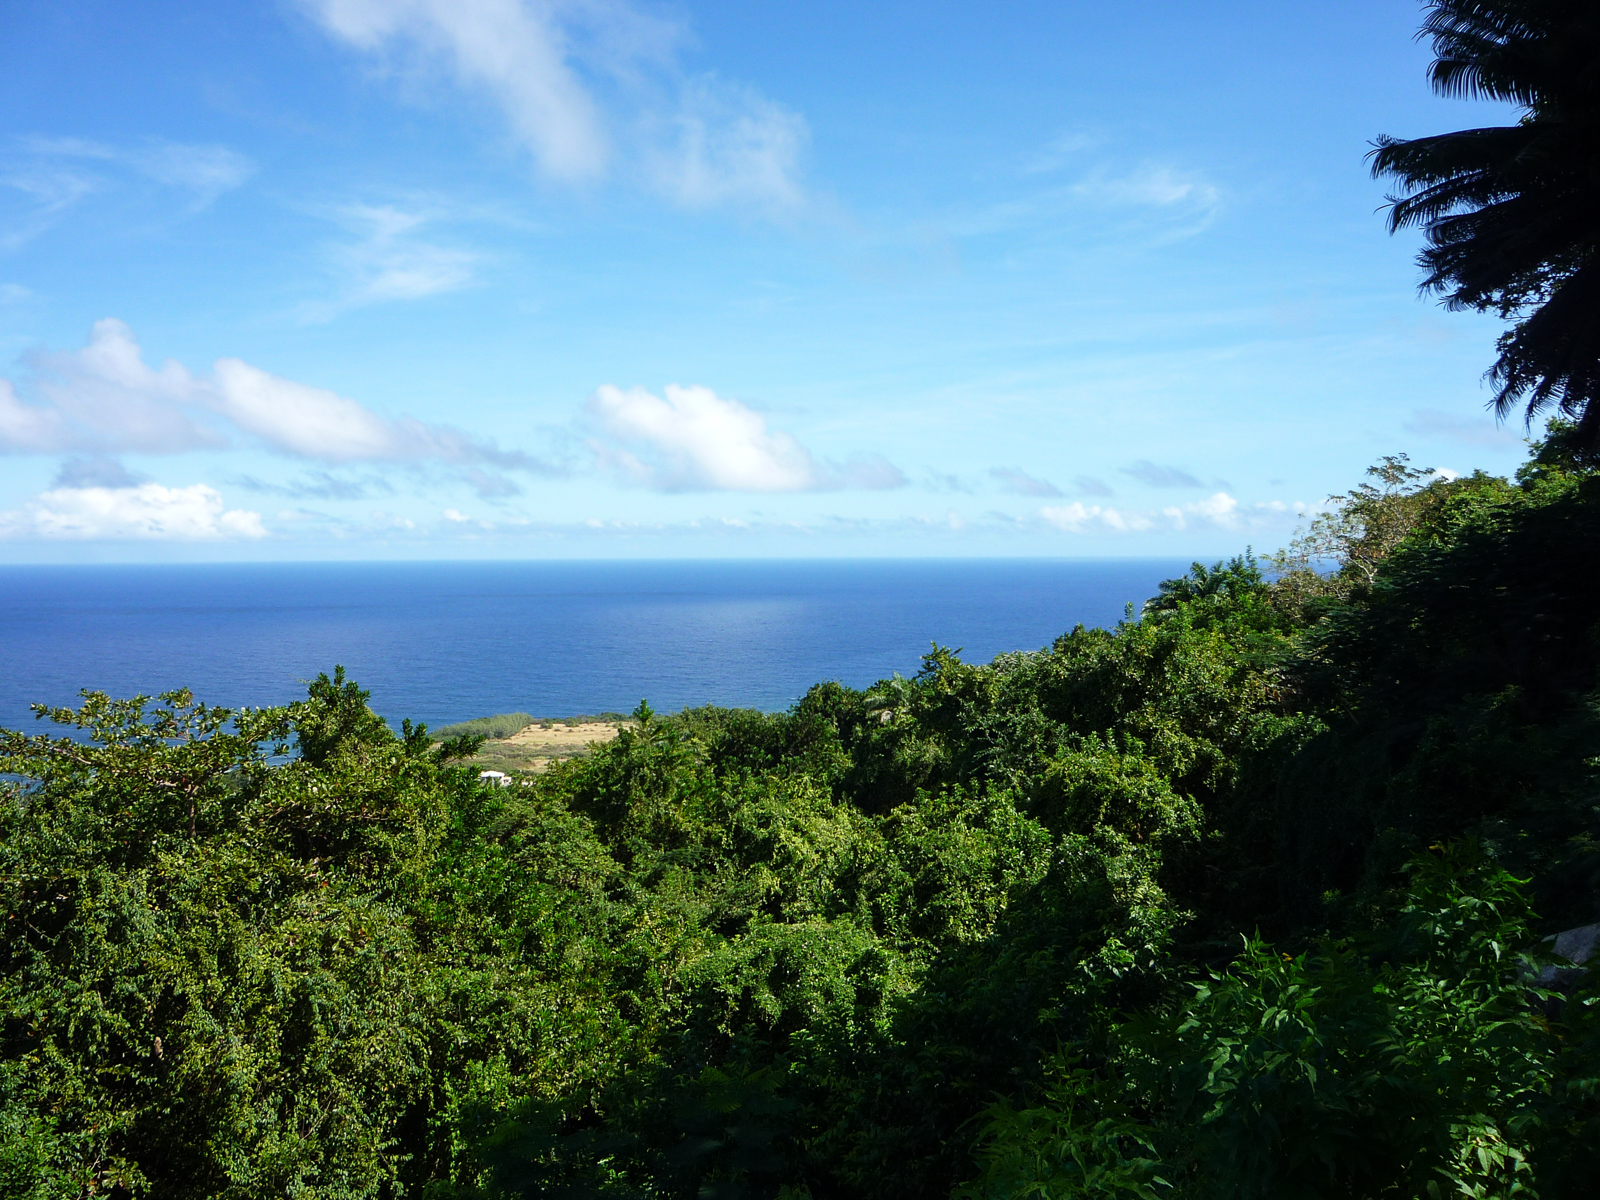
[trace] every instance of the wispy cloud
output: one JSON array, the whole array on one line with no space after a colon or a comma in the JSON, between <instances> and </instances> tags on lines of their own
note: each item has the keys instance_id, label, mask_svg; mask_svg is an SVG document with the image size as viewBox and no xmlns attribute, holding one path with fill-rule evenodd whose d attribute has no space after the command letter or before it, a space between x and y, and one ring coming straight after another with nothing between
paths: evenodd
<instances>
[{"instance_id":1,"label":"wispy cloud","mask_svg":"<svg viewBox=\"0 0 1600 1200\"><path fill-rule=\"evenodd\" d=\"M63 163L78 162L100 163L129 171L157 183L189 192L191 207L204 207L224 193L242 185L257 171L254 161L226 146L179 143L154 138L132 145L115 145L83 139L30 137L19 143L28 155L43 162Z\"/></svg>"},{"instance_id":2,"label":"wispy cloud","mask_svg":"<svg viewBox=\"0 0 1600 1200\"><path fill-rule=\"evenodd\" d=\"M500 112L510 133L548 178L576 185L601 179L625 156L629 172L683 206L752 205L765 210L791 211L802 202L801 158L809 133L802 117L749 88L708 74L688 75L677 62L687 32L681 23L624 0L301 0L302 7L327 34L391 69L440 69L458 88L488 98Z\"/></svg>"},{"instance_id":3,"label":"wispy cloud","mask_svg":"<svg viewBox=\"0 0 1600 1200\"><path fill-rule=\"evenodd\" d=\"M1022 495L1036 497L1060 497L1065 494L1055 485L1047 481L1029 475L1019 469L995 467L990 470L989 475L997 480L1005 490Z\"/></svg>"},{"instance_id":4,"label":"wispy cloud","mask_svg":"<svg viewBox=\"0 0 1600 1200\"><path fill-rule=\"evenodd\" d=\"M330 256L336 277L334 295L302 305L297 314L308 322L323 322L351 309L376 303L416 300L465 288L474 282L473 268L480 257L472 252L439 244L422 237L423 230L436 219L424 212L407 211L391 206L350 205L335 211L335 218L356 233L356 240L335 246Z\"/></svg>"},{"instance_id":5,"label":"wispy cloud","mask_svg":"<svg viewBox=\"0 0 1600 1200\"><path fill-rule=\"evenodd\" d=\"M227 482L252 493L280 496L295 499L350 500L364 499L376 493L392 495L395 489L392 483L376 475L355 479L335 475L327 471L305 471L301 476L286 483L264 481L247 474Z\"/></svg>"},{"instance_id":6,"label":"wispy cloud","mask_svg":"<svg viewBox=\"0 0 1600 1200\"><path fill-rule=\"evenodd\" d=\"M1000 511L974 515L953 510L878 517L834 513L787 519L752 512L737 517L726 513L674 519L648 515L623 518L597 515L580 521L551 521L525 515L505 514L485 518L454 508L443 510L437 523L416 525L408 532L418 537L477 537L491 533L499 536L590 540L596 537L624 539L680 537L742 539L894 536L988 538L997 534L1035 536L1043 535L1155 537L1197 530L1225 531L1231 535L1259 530L1288 532L1296 518L1307 516L1308 509L1275 501L1244 503L1223 492L1186 505L1144 511L1078 503L1042 507L1022 517Z\"/></svg>"},{"instance_id":7,"label":"wispy cloud","mask_svg":"<svg viewBox=\"0 0 1600 1200\"><path fill-rule=\"evenodd\" d=\"M1114 494L1114 490L1105 482L1096 477L1081 474L1074 477L1073 486L1081 495L1096 497L1108 497Z\"/></svg>"},{"instance_id":8,"label":"wispy cloud","mask_svg":"<svg viewBox=\"0 0 1600 1200\"><path fill-rule=\"evenodd\" d=\"M841 464L819 460L788 432L768 429L765 417L735 400L723 398L704 387L668 385L659 397L638 386L627 390L603 384L586 406L606 435L591 444L601 462L632 481L662 491L726 490L760 492L793 492L848 489L878 490L905 486L906 478L896 467L879 457L860 457Z\"/></svg>"},{"instance_id":9,"label":"wispy cloud","mask_svg":"<svg viewBox=\"0 0 1600 1200\"><path fill-rule=\"evenodd\" d=\"M240 186L256 172L255 164L245 156L223 146L195 146L172 143L154 143L133 154L129 159L142 173L159 182L191 190L206 203L225 192Z\"/></svg>"},{"instance_id":10,"label":"wispy cloud","mask_svg":"<svg viewBox=\"0 0 1600 1200\"><path fill-rule=\"evenodd\" d=\"M111 457L69 458L62 463L53 482L53 487L74 489L89 488L133 488L149 480L130 471L120 462Z\"/></svg>"},{"instance_id":11,"label":"wispy cloud","mask_svg":"<svg viewBox=\"0 0 1600 1200\"><path fill-rule=\"evenodd\" d=\"M257 170L251 159L225 146L188 144L152 139L133 144L116 145L77 138L22 137L12 142L9 151L0 158L0 183L21 198L21 208L0 227L0 250L13 250L47 230L66 212L91 194L115 186L115 179L139 178L179 193L184 198L175 211L181 216L194 215L224 193L242 185Z\"/></svg>"},{"instance_id":12,"label":"wispy cloud","mask_svg":"<svg viewBox=\"0 0 1600 1200\"><path fill-rule=\"evenodd\" d=\"M685 88L679 110L669 119L670 136L651 151L650 163L656 182L668 196L684 206L698 209L736 203L779 212L796 211L806 200L800 180L802 158L809 141L809 127L800 115L767 99L748 87L726 84L711 75L691 81Z\"/></svg>"},{"instance_id":13,"label":"wispy cloud","mask_svg":"<svg viewBox=\"0 0 1600 1200\"><path fill-rule=\"evenodd\" d=\"M1224 207L1225 191L1202 173L1173 163L1152 160L1130 164L1114 147L1100 138L1070 137L1050 148L1024 175L1026 181L1016 192L978 209L948 217L940 224L955 236L990 236L1030 229L1060 230L1067 222L1093 227L1101 238L1111 235L1155 246L1194 236L1208 227Z\"/></svg>"},{"instance_id":14,"label":"wispy cloud","mask_svg":"<svg viewBox=\"0 0 1600 1200\"><path fill-rule=\"evenodd\" d=\"M0 169L0 185L8 189L19 201L17 211L7 214L0 229L0 251L16 250L51 227L62 213L71 208L95 188L95 182L82 172L51 163L26 162Z\"/></svg>"},{"instance_id":15,"label":"wispy cloud","mask_svg":"<svg viewBox=\"0 0 1600 1200\"><path fill-rule=\"evenodd\" d=\"M610 149L602 115L573 61L573 40L566 25L581 6L520 3L516 0L304 0L304 7L329 34L370 55L382 57L410 53L443 63L458 84L491 98L502 111L514 133L550 177L578 181L601 173Z\"/></svg>"},{"instance_id":16,"label":"wispy cloud","mask_svg":"<svg viewBox=\"0 0 1600 1200\"><path fill-rule=\"evenodd\" d=\"M1100 168L1079 179L1070 189L1073 195L1103 211L1129 229L1158 245L1194 237L1209 228L1223 208L1223 190L1197 173L1166 163L1145 163L1131 169Z\"/></svg>"},{"instance_id":17,"label":"wispy cloud","mask_svg":"<svg viewBox=\"0 0 1600 1200\"><path fill-rule=\"evenodd\" d=\"M1104 135L1083 130L1066 131L1057 136L1023 166L1024 174L1045 174L1058 171L1069 165L1081 161L1085 152L1101 146L1106 140Z\"/></svg>"},{"instance_id":18,"label":"wispy cloud","mask_svg":"<svg viewBox=\"0 0 1600 1200\"><path fill-rule=\"evenodd\" d=\"M1131 171L1119 172L1103 169L1094 172L1071 186L1075 194L1109 205L1169 208L1180 205L1206 211L1213 210L1220 200L1220 192L1217 187L1193 174L1168 165L1146 164Z\"/></svg>"},{"instance_id":19,"label":"wispy cloud","mask_svg":"<svg viewBox=\"0 0 1600 1200\"><path fill-rule=\"evenodd\" d=\"M473 489L480 499L492 502L502 501L523 493L523 487L510 477L500 473L474 468L469 468L460 472L459 479Z\"/></svg>"},{"instance_id":20,"label":"wispy cloud","mask_svg":"<svg viewBox=\"0 0 1600 1200\"><path fill-rule=\"evenodd\" d=\"M940 472L929 470L923 479L922 484L927 490L938 493L950 493L971 494L973 490L972 484L957 474Z\"/></svg>"},{"instance_id":21,"label":"wispy cloud","mask_svg":"<svg viewBox=\"0 0 1600 1200\"><path fill-rule=\"evenodd\" d=\"M1157 464L1147 460L1140 460L1127 467L1119 468L1120 472L1130 476L1149 487L1160 488L1200 488L1205 485L1190 472L1175 466Z\"/></svg>"}]
</instances>

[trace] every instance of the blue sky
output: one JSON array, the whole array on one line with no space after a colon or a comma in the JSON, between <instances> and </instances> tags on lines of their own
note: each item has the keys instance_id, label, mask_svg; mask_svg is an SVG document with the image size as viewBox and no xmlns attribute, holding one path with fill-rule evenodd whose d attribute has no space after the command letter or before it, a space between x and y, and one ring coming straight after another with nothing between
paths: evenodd
<instances>
[{"instance_id":1,"label":"blue sky","mask_svg":"<svg viewBox=\"0 0 1600 1200\"><path fill-rule=\"evenodd\" d=\"M1496 323L1417 298L1414 237L1386 235L1364 159L1370 140L1506 121L1509 111L1433 97L1414 4L654 4L636 0L213 0L209 3L8 0L0 30L0 560L905 555L1210 555L1283 544L1307 507L1353 485L1377 456L1404 450L1421 466L1509 471L1523 454L1520 426L1498 427L1483 411Z\"/></svg>"}]
</instances>

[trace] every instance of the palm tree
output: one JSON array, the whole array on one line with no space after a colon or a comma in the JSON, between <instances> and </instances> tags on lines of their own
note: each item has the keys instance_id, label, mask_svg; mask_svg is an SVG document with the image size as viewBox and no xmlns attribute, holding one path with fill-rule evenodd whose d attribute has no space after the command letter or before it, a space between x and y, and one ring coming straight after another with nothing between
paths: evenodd
<instances>
[{"instance_id":1,"label":"palm tree","mask_svg":"<svg viewBox=\"0 0 1600 1200\"><path fill-rule=\"evenodd\" d=\"M1447 308L1495 312L1517 322L1498 342L1499 357L1487 375L1496 389L1492 405L1501 418L1525 402L1527 422L1548 405L1575 421L1581 442L1600 446L1600 149L1600 3L1595 0L1430 0L1420 36L1431 37L1436 57L1430 72L1434 90L1444 95L1504 100L1525 110L1517 125L1474 129L1408 140L1380 137L1371 156L1374 175L1395 177L1408 194L1388 197L1390 232L1420 225L1429 243L1418 259L1426 273L1422 290L1443 295Z\"/></svg>"},{"instance_id":2,"label":"palm tree","mask_svg":"<svg viewBox=\"0 0 1600 1200\"><path fill-rule=\"evenodd\" d=\"M1159 582L1158 596L1146 601L1141 613L1159 618L1177 612L1186 604L1204 602L1219 603L1226 599L1237 599L1263 584L1263 577L1251 551L1208 568L1202 562L1193 562L1187 575Z\"/></svg>"}]
</instances>

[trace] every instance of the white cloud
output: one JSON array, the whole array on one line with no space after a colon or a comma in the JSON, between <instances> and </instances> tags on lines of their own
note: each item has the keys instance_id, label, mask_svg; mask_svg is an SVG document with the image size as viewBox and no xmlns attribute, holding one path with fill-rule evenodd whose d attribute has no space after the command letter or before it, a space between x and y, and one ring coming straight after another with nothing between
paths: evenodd
<instances>
[{"instance_id":1,"label":"white cloud","mask_svg":"<svg viewBox=\"0 0 1600 1200\"><path fill-rule=\"evenodd\" d=\"M25 405L18 402L8 380L0 404L0 449L28 452L72 451L169 453L223 444L222 434L198 420L207 389L180 364L170 358L157 369L146 364L130 329L121 321L109 318L95 322L87 344L77 351L33 354L29 360L39 376L38 389L47 403Z\"/></svg>"},{"instance_id":2,"label":"white cloud","mask_svg":"<svg viewBox=\"0 0 1600 1200\"><path fill-rule=\"evenodd\" d=\"M1046 523L1065 532L1073 533L1094 532L1134 532L1153 528L1156 522L1149 514L1125 513L1114 507L1098 505L1086 505L1079 500L1067 505L1040 507L1037 515Z\"/></svg>"},{"instance_id":3,"label":"white cloud","mask_svg":"<svg viewBox=\"0 0 1600 1200\"><path fill-rule=\"evenodd\" d=\"M359 404L329 390L305 385L271 374L237 359L227 357L216 362L217 406L235 425L281 451L299 456L336 462L397 457L392 425Z\"/></svg>"},{"instance_id":4,"label":"white cloud","mask_svg":"<svg viewBox=\"0 0 1600 1200\"><path fill-rule=\"evenodd\" d=\"M626 391L612 385L602 385L587 406L616 440L651 453L654 461L646 463L627 450L612 450L612 460L642 481L667 490L704 488L769 492L801 491L813 487L818 472L809 452L787 433L767 431L765 418L733 400L724 400L705 387L666 386L664 400L637 386Z\"/></svg>"},{"instance_id":5,"label":"white cloud","mask_svg":"<svg viewBox=\"0 0 1600 1200\"><path fill-rule=\"evenodd\" d=\"M712 75L685 76L677 64L677 51L685 36L681 25L624 0L300 0L307 13L331 36L389 65L412 58L443 65L460 87L490 99L545 175L568 183L601 178L618 155L619 141L638 154L647 183L684 205L754 204L760 208L789 210L801 203L800 160L809 133L803 118L746 87L722 82ZM598 96L603 89L624 112L608 115Z\"/></svg>"},{"instance_id":6,"label":"white cloud","mask_svg":"<svg viewBox=\"0 0 1600 1200\"><path fill-rule=\"evenodd\" d=\"M1035 515L1045 524L1067 533L1134 533L1150 531L1181 531L1194 526L1235 530L1280 525L1288 519L1292 508L1281 501L1269 501L1246 505L1224 491L1185 505L1168 506L1156 511L1136 511L1075 501L1069 505L1041 507Z\"/></svg>"},{"instance_id":7,"label":"white cloud","mask_svg":"<svg viewBox=\"0 0 1600 1200\"><path fill-rule=\"evenodd\" d=\"M302 384L270 373L234 358L223 358L214 363L214 406L234 424L284 454L330 462L382 461L403 462L438 461L460 464L486 462L506 467L538 468L538 463L516 451L502 451L449 427L426 424L408 417L386 418L330 390Z\"/></svg>"},{"instance_id":8,"label":"white cloud","mask_svg":"<svg viewBox=\"0 0 1600 1200\"><path fill-rule=\"evenodd\" d=\"M1207 498L1187 505L1166 507L1161 511L1171 522L1174 529L1185 529L1190 520L1231 529L1240 527L1242 514L1238 500L1224 492L1218 492Z\"/></svg>"},{"instance_id":9,"label":"white cloud","mask_svg":"<svg viewBox=\"0 0 1600 1200\"><path fill-rule=\"evenodd\" d=\"M0 379L0 450L6 449L45 452L68 448L71 440L60 413L51 408L21 403L10 380Z\"/></svg>"},{"instance_id":10,"label":"white cloud","mask_svg":"<svg viewBox=\"0 0 1600 1200\"><path fill-rule=\"evenodd\" d=\"M81 540L215 540L258 539L268 535L257 512L226 508L219 492L204 484L169 488L154 482L127 487L60 487L45 492L22 509L0 513L0 537L18 539Z\"/></svg>"},{"instance_id":11,"label":"white cloud","mask_svg":"<svg viewBox=\"0 0 1600 1200\"><path fill-rule=\"evenodd\" d=\"M602 461L647 486L667 491L718 490L789 492L846 488L879 489L903 486L905 476L881 458L858 459L843 465L821 463L790 434L768 429L765 417L734 400L721 398L706 387L667 385L663 399L638 386L627 390L603 384L590 399L587 410L598 419L612 441L593 444Z\"/></svg>"},{"instance_id":12,"label":"white cloud","mask_svg":"<svg viewBox=\"0 0 1600 1200\"><path fill-rule=\"evenodd\" d=\"M0 452L172 453L227 444L226 432L244 433L285 454L329 463L435 461L459 465L488 464L504 468L546 469L524 453L500 450L453 428L426 424L408 417L388 418L336 393L277 376L233 357L216 360L211 378L198 378L173 359L154 369L144 362L141 348L126 325L110 318L95 323L87 346L77 351L32 356L45 404L21 402L10 381L0 379Z\"/></svg>"}]
</instances>

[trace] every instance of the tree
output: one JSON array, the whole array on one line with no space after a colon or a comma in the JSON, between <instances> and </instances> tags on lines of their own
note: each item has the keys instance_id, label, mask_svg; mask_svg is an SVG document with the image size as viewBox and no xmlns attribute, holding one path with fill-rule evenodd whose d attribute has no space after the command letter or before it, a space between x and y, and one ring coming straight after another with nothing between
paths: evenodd
<instances>
[{"instance_id":1,"label":"tree","mask_svg":"<svg viewBox=\"0 0 1600 1200\"><path fill-rule=\"evenodd\" d=\"M1343 599L1371 588L1384 561L1412 533L1437 496L1432 484L1435 470L1411 468L1406 453L1385 456L1366 473L1378 483L1364 483L1342 495L1329 496L1329 508L1312 520L1310 526L1267 560L1278 576L1275 585L1279 598L1297 610L1314 599Z\"/></svg>"},{"instance_id":2,"label":"tree","mask_svg":"<svg viewBox=\"0 0 1600 1200\"><path fill-rule=\"evenodd\" d=\"M1422 290L1442 295L1451 310L1493 311L1517 322L1498 342L1499 355L1488 376L1496 388L1492 407L1502 418L1523 403L1527 420L1550 405L1576 422L1587 445L1600 445L1600 259L1600 5L1593 0L1430 0L1421 35L1431 37L1436 55L1430 71L1433 87L1442 95L1495 99L1518 105L1525 111L1516 125L1473 129L1413 139L1379 138L1371 158L1374 176L1397 179L1408 194L1388 197L1390 230L1423 227L1429 243L1417 259L1425 272Z\"/></svg>"},{"instance_id":3,"label":"tree","mask_svg":"<svg viewBox=\"0 0 1600 1200\"><path fill-rule=\"evenodd\" d=\"M1162 616L1176 612L1185 604L1235 599L1263 585L1263 578L1252 553L1246 553L1226 562L1218 562L1209 568L1197 561L1192 564L1188 574L1160 582L1157 596L1146 601L1141 612L1145 615Z\"/></svg>"}]
</instances>

